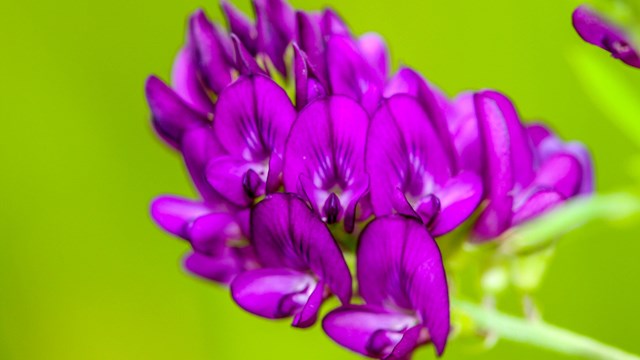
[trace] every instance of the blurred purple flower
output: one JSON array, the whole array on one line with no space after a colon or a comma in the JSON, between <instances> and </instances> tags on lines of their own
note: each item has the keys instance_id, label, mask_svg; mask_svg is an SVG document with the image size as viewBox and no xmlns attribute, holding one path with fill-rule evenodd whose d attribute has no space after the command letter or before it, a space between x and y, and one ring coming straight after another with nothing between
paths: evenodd
<instances>
[{"instance_id":1,"label":"blurred purple flower","mask_svg":"<svg viewBox=\"0 0 640 360\"><path fill-rule=\"evenodd\" d=\"M330 312L323 321L324 331L336 342L349 349L370 357L390 359L408 359L416 346L432 341L439 356L443 354L450 328L448 288L442 260L437 244L420 222L399 216L378 218L369 224L361 235L357 252L357 275L360 294L366 304L344 306Z\"/></svg>"},{"instance_id":2,"label":"blurred purple flower","mask_svg":"<svg viewBox=\"0 0 640 360\"><path fill-rule=\"evenodd\" d=\"M586 5L582 5L575 10L572 17L574 27L582 39L611 53L614 58L619 59L625 63L636 68L640 68L640 53L630 37L624 30L608 20Z\"/></svg>"}]
</instances>

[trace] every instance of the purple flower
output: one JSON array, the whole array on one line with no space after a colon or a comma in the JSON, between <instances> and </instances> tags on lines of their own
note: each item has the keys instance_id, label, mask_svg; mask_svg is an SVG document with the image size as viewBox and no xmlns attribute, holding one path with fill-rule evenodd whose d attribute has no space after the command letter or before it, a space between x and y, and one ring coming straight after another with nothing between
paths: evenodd
<instances>
[{"instance_id":1,"label":"purple flower","mask_svg":"<svg viewBox=\"0 0 640 360\"><path fill-rule=\"evenodd\" d=\"M252 211L251 226L251 240L258 260L263 268L246 272L238 276L231 285L232 298L244 309L259 316L274 319L294 316L293 325L297 327L308 327L315 323L320 306L329 293L335 294L343 304L348 304L352 295L351 276L340 249L334 240L328 228L302 200L293 194L274 194L258 204Z\"/></svg>"},{"instance_id":2,"label":"purple flower","mask_svg":"<svg viewBox=\"0 0 640 360\"><path fill-rule=\"evenodd\" d=\"M377 218L369 224L361 235L357 252L357 277L360 294L366 304L344 306L332 311L323 319L323 328L329 337L341 345L361 354L376 358L397 359L409 358L415 347L427 342L433 343L439 356L443 353L450 329L448 288L444 269L438 246L422 224L412 219L397 216Z\"/></svg>"},{"instance_id":3,"label":"purple flower","mask_svg":"<svg viewBox=\"0 0 640 360\"><path fill-rule=\"evenodd\" d=\"M629 35L625 31L603 17L588 6L582 5L575 10L572 18L574 27L582 39L611 53L614 58L619 59L625 63L636 68L640 68L640 54L634 45Z\"/></svg>"},{"instance_id":4,"label":"purple flower","mask_svg":"<svg viewBox=\"0 0 640 360\"><path fill-rule=\"evenodd\" d=\"M448 161L449 157L437 133L423 108L415 98L400 94L385 100L373 117L367 138L366 165L371 181L371 201L374 213L378 216L390 214L394 211L420 220L431 229L433 235L438 236L451 231L470 216L478 205L482 197L482 185L480 177L469 171L464 171L454 174Z\"/></svg>"},{"instance_id":5,"label":"purple flower","mask_svg":"<svg viewBox=\"0 0 640 360\"><path fill-rule=\"evenodd\" d=\"M296 192L308 199L313 208L323 220L331 224L345 219L345 227L348 232L353 230L358 202L368 189L369 180L364 168L364 157L367 129L369 122L367 114L356 102L346 97L338 96L331 96L311 103L301 111L292 129L286 146L284 179L285 191Z\"/></svg>"},{"instance_id":6,"label":"purple flower","mask_svg":"<svg viewBox=\"0 0 640 360\"><path fill-rule=\"evenodd\" d=\"M516 109L504 95L491 91L484 91L473 96L477 112L480 136L483 143L485 184L488 200L487 205L476 222L474 230L476 237L481 240L495 238L511 227L531 219L559 205L569 198L592 192L593 182L590 158L581 145L564 145L546 129L534 126L527 131L521 124Z\"/></svg>"},{"instance_id":7,"label":"purple flower","mask_svg":"<svg viewBox=\"0 0 640 360\"><path fill-rule=\"evenodd\" d=\"M211 159L207 168L207 178L212 187L233 204L243 207L251 206L255 198L277 190L281 184L281 176L285 142L296 116L295 110L284 90L268 77L260 75L242 76L221 93L216 106L216 113L213 130L227 154Z\"/></svg>"}]
</instances>

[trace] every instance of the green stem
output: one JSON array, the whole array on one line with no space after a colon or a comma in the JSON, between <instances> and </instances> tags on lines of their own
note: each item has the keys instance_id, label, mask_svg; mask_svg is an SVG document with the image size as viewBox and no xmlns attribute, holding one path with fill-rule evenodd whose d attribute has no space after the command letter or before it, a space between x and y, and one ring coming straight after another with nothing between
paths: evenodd
<instances>
[{"instance_id":1,"label":"green stem","mask_svg":"<svg viewBox=\"0 0 640 360\"><path fill-rule=\"evenodd\" d=\"M485 308L466 301L455 300L451 303L455 309L472 319L479 328L492 332L501 337L516 342L537 346L549 350L564 354L577 356L588 359L615 360L640 360L638 356L623 351L582 335L576 334L564 329L538 321L533 322L501 313L495 310Z\"/></svg>"}]
</instances>

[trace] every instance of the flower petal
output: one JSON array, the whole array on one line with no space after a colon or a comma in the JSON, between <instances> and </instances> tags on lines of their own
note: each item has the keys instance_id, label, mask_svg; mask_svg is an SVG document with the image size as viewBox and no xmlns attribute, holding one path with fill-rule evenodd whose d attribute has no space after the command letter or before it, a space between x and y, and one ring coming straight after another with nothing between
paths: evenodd
<instances>
[{"instance_id":1,"label":"flower petal","mask_svg":"<svg viewBox=\"0 0 640 360\"><path fill-rule=\"evenodd\" d=\"M374 212L378 215L390 214L393 207L392 201L394 191L399 188L410 197L417 198L434 193L437 187L445 184L449 177L450 173L444 150L436 133L419 103L412 97L400 94L385 100L375 114L370 125L367 138L366 159L367 170L371 180L371 199Z\"/></svg>"},{"instance_id":2,"label":"flower petal","mask_svg":"<svg viewBox=\"0 0 640 360\"><path fill-rule=\"evenodd\" d=\"M234 48L235 65L240 75L247 76L256 75L260 74L268 76L268 73L260 67L254 58L249 52L242 42L236 35L232 34L231 38Z\"/></svg>"},{"instance_id":3,"label":"flower petal","mask_svg":"<svg viewBox=\"0 0 640 360\"><path fill-rule=\"evenodd\" d=\"M279 154L283 153L287 135L296 116L295 110L284 90L273 81L266 77L257 75L250 77L241 77L221 93L217 104L214 131L225 149L232 155L243 158L248 161L262 162L267 160L274 151Z\"/></svg>"},{"instance_id":4,"label":"flower petal","mask_svg":"<svg viewBox=\"0 0 640 360\"><path fill-rule=\"evenodd\" d=\"M319 79L314 70L309 63L307 57L294 42L293 46L294 52L294 71L296 95L296 106L298 110L302 110L306 105L315 99L326 95L325 87Z\"/></svg>"},{"instance_id":5,"label":"flower petal","mask_svg":"<svg viewBox=\"0 0 640 360\"><path fill-rule=\"evenodd\" d=\"M579 161L572 155L564 153L559 153L547 159L538 171L536 177L531 186L535 188L552 188L566 198L571 197L579 193L582 179L582 169Z\"/></svg>"},{"instance_id":6,"label":"flower petal","mask_svg":"<svg viewBox=\"0 0 640 360\"><path fill-rule=\"evenodd\" d=\"M328 8L323 11L322 20L322 31L325 36L334 35L338 35L349 36L351 32L345 22L341 19L339 15L329 8Z\"/></svg>"},{"instance_id":7,"label":"flower petal","mask_svg":"<svg viewBox=\"0 0 640 360\"><path fill-rule=\"evenodd\" d=\"M251 224L252 241L258 258L265 267L284 267L303 272L309 270L328 286L332 293L336 295L344 303L348 303L351 297L351 277L341 251L334 240L328 228L298 196L291 194L275 194L269 196L253 208Z\"/></svg>"},{"instance_id":8,"label":"flower petal","mask_svg":"<svg viewBox=\"0 0 640 360\"><path fill-rule=\"evenodd\" d=\"M384 79L379 76L377 72L367 61L360 52L353 40L350 37L334 35L329 38L326 48L327 63L332 65L328 67L328 74L330 87L332 94L344 95L350 97L358 102L371 114L375 111L381 99L384 83Z\"/></svg>"},{"instance_id":9,"label":"flower petal","mask_svg":"<svg viewBox=\"0 0 640 360\"><path fill-rule=\"evenodd\" d=\"M266 193L265 182L267 169L256 164L248 162L240 158L228 156L216 157L208 164L206 172L207 179L212 188L223 197L234 204L241 207L246 207L252 204L254 199L263 195Z\"/></svg>"},{"instance_id":10,"label":"flower petal","mask_svg":"<svg viewBox=\"0 0 640 360\"><path fill-rule=\"evenodd\" d=\"M440 212L431 227L433 236L440 236L453 230L468 218L475 210L481 201L483 193L483 185L480 178L472 172L464 171L457 176L449 180L443 188L435 193L440 202Z\"/></svg>"},{"instance_id":11,"label":"flower petal","mask_svg":"<svg viewBox=\"0 0 640 360\"><path fill-rule=\"evenodd\" d=\"M287 72L284 56L287 47L291 41L295 40L296 32L296 22L295 13L293 9L289 4L282 0L253 0L256 19L258 50L268 55L275 68L282 74L286 76Z\"/></svg>"},{"instance_id":12,"label":"flower petal","mask_svg":"<svg viewBox=\"0 0 640 360\"><path fill-rule=\"evenodd\" d=\"M517 209L513 217L513 226L517 225L534 218L549 210L563 202L565 199L561 194L555 191L544 189L535 193L526 200L524 204Z\"/></svg>"},{"instance_id":13,"label":"flower petal","mask_svg":"<svg viewBox=\"0 0 640 360\"><path fill-rule=\"evenodd\" d=\"M194 46L203 76L203 80L209 89L218 95L232 80L231 74L233 58L232 54L233 52L231 41L215 24L211 23L202 10L198 10L192 16L189 23L189 33L190 41Z\"/></svg>"},{"instance_id":14,"label":"flower petal","mask_svg":"<svg viewBox=\"0 0 640 360\"><path fill-rule=\"evenodd\" d=\"M214 257L199 253L193 252L186 257L184 261L185 268L190 272L200 277L214 281L223 284L228 284L239 274L243 271L242 261L231 252L222 256Z\"/></svg>"},{"instance_id":15,"label":"flower petal","mask_svg":"<svg viewBox=\"0 0 640 360\"><path fill-rule=\"evenodd\" d=\"M440 251L436 243L421 223L412 219L395 216L374 219L364 230L360 237L357 253L357 273L360 293L367 304L386 307L393 306L415 311L422 322L427 328L438 353L442 353L446 344L450 328L448 288Z\"/></svg>"},{"instance_id":16,"label":"flower petal","mask_svg":"<svg viewBox=\"0 0 640 360\"><path fill-rule=\"evenodd\" d=\"M379 307L367 305L347 305L336 309L327 314L323 320L322 326L326 334L337 343L355 352L371 357L384 358L392 353L397 344L401 341L404 332L417 324L417 318L405 314L389 311Z\"/></svg>"},{"instance_id":17,"label":"flower petal","mask_svg":"<svg viewBox=\"0 0 640 360\"><path fill-rule=\"evenodd\" d=\"M410 68L403 67L394 76L386 86L383 97L388 98L398 94L405 94L416 98L427 114L430 121L438 134L440 140L446 151L446 156L454 173L457 168L454 147L448 127L447 123L446 113L449 106L446 96L435 86L429 83L417 72Z\"/></svg>"},{"instance_id":18,"label":"flower petal","mask_svg":"<svg viewBox=\"0 0 640 360\"><path fill-rule=\"evenodd\" d=\"M509 140L511 152L513 177L516 184L522 187L527 186L534 176L534 169L533 146L520 120L516 109L511 101L504 95L495 91L488 90L481 93L482 97L493 103L500 115L504 120L509 133Z\"/></svg>"},{"instance_id":19,"label":"flower petal","mask_svg":"<svg viewBox=\"0 0 640 360\"><path fill-rule=\"evenodd\" d=\"M230 32L237 36L250 54L255 56L257 52L257 34L255 26L247 16L240 11L228 1L224 0L221 0L221 7L227 21Z\"/></svg>"},{"instance_id":20,"label":"flower petal","mask_svg":"<svg viewBox=\"0 0 640 360\"><path fill-rule=\"evenodd\" d=\"M360 105L348 98L340 96L333 96L328 98L318 100L307 106L299 115L292 128L287 142L285 156L284 179L285 189L290 192L295 192L298 187L298 182L302 174L306 175L317 189L324 190L327 198L331 189L338 188L342 191L339 195L343 208L354 198L348 196L357 189L362 196L362 182L366 183L367 176L364 171L364 154L366 142L366 133L369 121L367 115ZM321 207L325 199L320 199L316 206Z\"/></svg>"},{"instance_id":21,"label":"flower petal","mask_svg":"<svg viewBox=\"0 0 640 360\"><path fill-rule=\"evenodd\" d=\"M199 113L192 109L171 89L156 77L152 76L147 79L145 90L146 96L152 115L152 119L154 127L160 136L170 145L179 150L182 141L182 137L188 129L205 126L208 122L206 118Z\"/></svg>"},{"instance_id":22,"label":"flower petal","mask_svg":"<svg viewBox=\"0 0 640 360\"><path fill-rule=\"evenodd\" d=\"M325 47L325 35L322 30L322 14L310 14L299 10L296 14L297 18L298 34L298 42L299 50L303 51L312 67L318 71L318 74L323 81L326 80L327 72L326 68Z\"/></svg>"},{"instance_id":23,"label":"flower petal","mask_svg":"<svg viewBox=\"0 0 640 360\"><path fill-rule=\"evenodd\" d=\"M487 207L479 217L474 228L475 235L482 239L489 239L498 235L508 228L512 214L513 200L511 192L515 184L512 162L513 151L511 146L510 133L505 116L494 97L483 92L474 95L474 101L478 118L478 122L481 139L483 140L484 168L486 195L489 200Z\"/></svg>"},{"instance_id":24,"label":"flower petal","mask_svg":"<svg viewBox=\"0 0 640 360\"><path fill-rule=\"evenodd\" d=\"M192 221L215 210L207 204L201 202L175 196L161 196L152 201L151 207L151 216L156 223L166 231L176 236L188 239L187 227Z\"/></svg>"},{"instance_id":25,"label":"flower petal","mask_svg":"<svg viewBox=\"0 0 640 360\"><path fill-rule=\"evenodd\" d=\"M306 302L309 296L310 290L315 287L316 281L312 276L295 270L283 268L266 268L245 272L236 277L231 284L231 293L235 302L246 311L265 318L276 319L289 317L299 312Z\"/></svg>"},{"instance_id":26,"label":"flower petal","mask_svg":"<svg viewBox=\"0 0 640 360\"><path fill-rule=\"evenodd\" d=\"M203 85L200 78L198 63L195 52L192 45L186 45L178 54L174 63L172 71L172 86L176 93L191 107L197 111L210 117L214 111L214 106Z\"/></svg>"},{"instance_id":27,"label":"flower petal","mask_svg":"<svg viewBox=\"0 0 640 360\"><path fill-rule=\"evenodd\" d=\"M574 27L582 39L587 42L597 46L611 53L613 57L621 60L627 64L640 69L640 54L631 42L631 40L624 31L612 23L608 21L599 14L587 6L583 5L578 7L574 12L572 18Z\"/></svg>"},{"instance_id":28,"label":"flower petal","mask_svg":"<svg viewBox=\"0 0 640 360\"><path fill-rule=\"evenodd\" d=\"M208 202L221 202L222 198L211 186L207 180L206 175L206 166L212 158L222 156L226 153L221 147L211 128L208 126L189 129L183 136L181 149L185 163L191 178L195 186L203 198Z\"/></svg>"},{"instance_id":29,"label":"flower petal","mask_svg":"<svg viewBox=\"0 0 640 360\"><path fill-rule=\"evenodd\" d=\"M457 157L457 164L460 171L468 170L478 174L482 173L483 160L482 157L482 144L479 137L479 132L473 93L462 93L455 98L447 109L447 116L448 126Z\"/></svg>"},{"instance_id":30,"label":"flower petal","mask_svg":"<svg viewBox=\"0 0 640 360\"><path fill-rule=\"evenodd\" d=\"M205 215L199 217L187 226L188 237L193 247L197 252L211 256L220 256L223 252L228 243L232 240L237 240L242 238L242 233L240 228L231 214L226 213L212 213Z\"/></svg>"},{"instance_id":31,"label":"flower petal","mask_svg":"<svg viewBox=\"0 0 640 360\"><path fill-rule=\"evenodd\" d=\"M380 35L376 33L367 33L358 38L358 48L367 61L377 72L378 77L382 79L387 79L390 65L389 55L386 43Z\"/></svg>"}]
</instances>

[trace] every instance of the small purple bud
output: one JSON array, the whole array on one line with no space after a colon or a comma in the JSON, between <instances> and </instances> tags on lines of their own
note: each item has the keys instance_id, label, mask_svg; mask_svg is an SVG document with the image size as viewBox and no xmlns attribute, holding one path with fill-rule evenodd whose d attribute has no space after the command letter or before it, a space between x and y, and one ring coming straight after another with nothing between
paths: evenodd
<instances>
[{"instance_id":1,"label":"small purple bud","mask_svg":"<svg viewBox=\"0 0 640 360\"><path fill-rule=\"evenodd\" d=\"M333 224L337 222L342 208L338 197L335 193L331 193L325 202L323 209L325 215L327 220L326 220L328 224Z\"/></svg>"},{"instance_id":2,"label":"small purple bud","mask_svg":"<svg viewBox=\"0 0 640 360\"><path fill-rule=\"evenodd\" d=\"M435 220L441 209L441 203L438 197L430 193L419 206L417 210L424 222L427 226L431 226L434 220Z\"/></svg>"},{"instance_id":3,"label":"small purple bud","mask_svg":"<svg viewBox=\"0 0 640 360\"><path fill-rule=\"evenodd\" d=\"M253 199L260 196L260 188L262 184L262 180L258 174L254 170L249 169L244 175L242 180L242 184L244 192L246 193L249 198Z\"/></svg>"}]
</instances>

